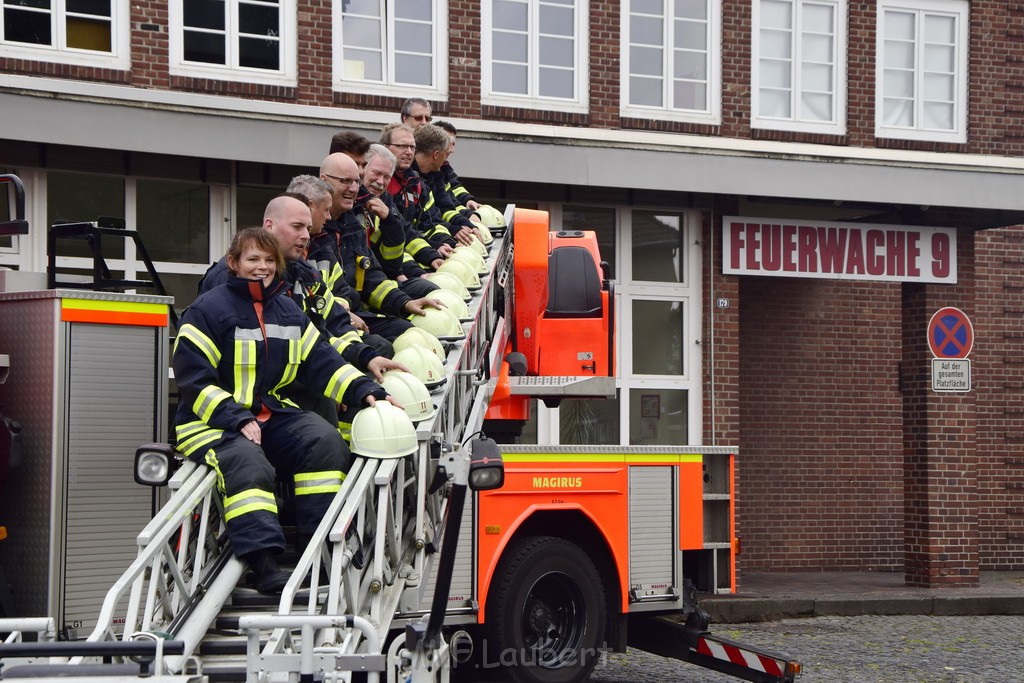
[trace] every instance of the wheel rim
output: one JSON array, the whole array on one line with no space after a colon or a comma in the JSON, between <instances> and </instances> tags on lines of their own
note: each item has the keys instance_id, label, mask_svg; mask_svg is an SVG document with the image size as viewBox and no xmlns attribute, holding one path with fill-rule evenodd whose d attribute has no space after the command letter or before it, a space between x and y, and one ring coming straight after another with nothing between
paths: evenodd
<instances>
[{"instance_id":1,"label":"wheel rim","mask_svg":"<svg viewBox=\"0 0 1024 683\"><path fill-rule=\"evenodd\" d=\"M536 664L548 668L557 668L574 663L585 632L586 612L583 595L577 583L561 572L550 572L538 578L530 588L523 606L521 629L526 649L532 654Z\"/></svg>"}]
</instances>

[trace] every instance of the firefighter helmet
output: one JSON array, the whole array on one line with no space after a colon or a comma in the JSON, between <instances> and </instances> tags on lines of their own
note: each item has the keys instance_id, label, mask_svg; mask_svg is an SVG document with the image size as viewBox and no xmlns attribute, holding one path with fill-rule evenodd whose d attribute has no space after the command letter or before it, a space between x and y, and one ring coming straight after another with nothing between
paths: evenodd
<instances>
[{"instance_id":1,"label":"firefighter helmet","mask_svg":"<svg viewBox=\"0 0 1024 683\"><path fill-rule=\"evenodd\" d=\"M412 345L396 353L393 359L404 366L431 391L442 385L446 380L443 366L438 358L428 350L420 346Z\"/></svg>"},{"instance_id":2,"label":"firefighter helmet","mask_svg":"<svg viewBox=\"0 0 1024 683\"><path fill-rule=\"evenodd\" d=\"M482 205L475 210L477 214L481 216L481 222L486 226L490 228L504 228L506 224L503 213L496 208L490 205Z\"/></svg>"},{"instance_id":3,"label":"firefighter helmet","mask_svg":"<svg viewBox=\"0 0 1024 683\"><path fill-rule=\"evenodd\" d=\"M453 341L464 338L465 334L456 314L447 308L441 309L429 307L424 307L424 314L412 316L411 321L414 326L425 330L440 340Z\"/></svg>"},{"instance_id":4,"label":"firefighter helmet","mask_svg":"<svg viewBox=\"0 0 1024 683\"><path fill-rule=\"evenodd\" d=\"M458 277L468 290L473 291L479 289L481 285L479 277L472 267L456 258L450 257L436 270L440 273L450 273Z\"/></svg>"},{"instance_id":5,"label":"firefighter helmet","mask_svg":"<svg viewBox=\"0 0 1024 683\"><path fill-rule=\"evenodd\" d=\"M479 254L484 260L488 255L488 249L477 235L473 234L471 237L471 248Z\"/></svg>"},{"instance_id":6,"label":"firefighter helmet","mask_svg":"<svg viewBox=\"0 0 1024 683\"><path fill-rule=\"evenodd\" d=\"M454 292L460 296L464 301L469 302L472 297L469 291L460 278L449 272L436 272L432 273L427 273L425 277L436 284L442 289L446 289Z\"/></svg>"},{"instance_id":7,"label":"firefighter helmet","mask_svg":"<svg viewBox=\"0 0 1024 683\"><path fill-rule=\"evenodd\" d=\"M382 459L400 458L416 452L418 448L418 442L414 425L405 411L384 400L379 400L372 406L358 411L352 421L350 451L361 456Z\"/></svg>"},{"instance_id":8,"label":"firefighter helmet","mask_svg":"<svg viewBox=\"0 0 1024 683\"><path fill-rule=\"evenodd\" d=\"M471 246L465 245L461 245L455 248L454 252L449 257L449 259L458 259L468 264L480 276L486 275L488 271L484 258L479 255Z\"/></svg>"},{"instance_id":9,"label":"firefighter helmet","mask_svg":"<svg viewBox=\"0 0 1024 683\"><path fill-rule=\"evenodd\" d=\"M489 247L492 243L494 239L489 228L485 225L481 224L477 224L477 228L480 234L480 239L484 245Z\"/></svg>"},{"instance_id":10,"label":"firefighter helmet","mask_svg":"<svg viewBox=\"0 0 1024 683\"><path fill-rule=\"evenodd\" d=\"M397 337L393 343L394 353L397 353L411 346L419 346L425 348L436 356L443 365L447 360L444 347L440 341L433 335L424 329L417 327L412 327Z\"/></svg>"},{"instance_id":11,"label":"firefighter helmet","mask_svg":"<svg viewBox=\"0 0 1024 683\"><path fill-rule=\"evenodd\" d=\"M431 418L436 412L431 400L430 394L425 385L411 373L401 370L394 369L384 372L381 384L402 406L409 417L414 423Z\"/></svg>"},{"instance_id":12,"label":"firefighter helmet","mask_svg":"<svg viewBox=\"0 0 1024 683\"><path fill-rule=\"evenodd\" d=\"M464 322L472 319L472 315L468 306L457 293L444 289L439 289L430 293L428 297L440 300L459 320Z\"/></svg>"}]
</instances>

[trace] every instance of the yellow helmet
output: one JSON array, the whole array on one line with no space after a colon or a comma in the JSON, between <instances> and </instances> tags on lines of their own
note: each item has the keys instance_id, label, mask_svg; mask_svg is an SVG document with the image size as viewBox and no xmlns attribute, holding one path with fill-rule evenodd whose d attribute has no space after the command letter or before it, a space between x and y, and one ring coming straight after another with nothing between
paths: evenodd
<instances>
[{"instance_id":1,"label":"yellow helmet","mask_svg":"<svg viewBox=\"0 0 1024 683\"><path fill-rule=\"evenodd\" d=\"M443 366L436 356L425 348L418 346L410 346L394 354L393 360L403 365L431 391L441 386L446 380Z\"/></svg>"},{"instance_id":2,"label":"yellow helmet","mask_svg":"<svg viewBox=\"0 0 1024 683\"><path fill-rule=\"evenodd\" d=\"M481 224L477 224L477 228L480 233L480 239L485 246L489 246L493 243L494 239L488 227Z\"/></svg>"},{"instance_id":3,"label":"yellow helmet","mask_svg":"<svg viewBox=\"0 0 1024 683\"><path fill-rule=\"evenodd\" d=\"M480 256L471 246L465 245L461 245L455 248L454 252L449 257L449 259L457 259L466 262L480 276L485 276L489 272L483 257Z\"/></svg>"},{"instance_id":4,"label":"yellow helmet","mask_svg":"<svg viewBox=\"0 0 1024 683\"><path fill-rule=\"evenodd\" d=\"M486 259L488 255L488 248L477 235L473 234L471 237L471 242L470 247L479 254L482 258Z\"/></svg>"},{"instance_id":5,"label":"yellow helmet","mask_svg":"<svg viewBox=\"0 0 1024 683\"><path fill-rule=\"evenodd\" d=\"M462 299L457 293L444 289L438 289L429 293L428 297L440 300L460 321L465 322L472 319L472 315L468 305Z\"/></svg>"},{"instance_id":6,"label":"yellow helmet","mask_svg":"<svg viewBox=\"0 0 1024 683\"><path fill-rule=\"evenodd\" d=\"M486 226L490 228L502 228L507 227L503 213L496 208L490 205L481 205L476 211L481 217L481 222Z\"/></svg>"},{"instance_id":7,"label":"yellow helmet","mask_svg":"<svg viewBox=\"0 0 1024 683\"><path fill-rule=\"evenodd\" d=\"M395 354L411 346L419 346L425 348L436 356L443 365L447 360L444 347L440 341L433 335L425 329L418 327L412 327L397 337L392 344Z\"/></svg>"},{"instance_id":8,"label":"yellow helmet","mask_svg":"<svg viewBox=\"0 0 1024 683\"><path fill-rule=\"evenodd\" d=\"M459 277L449 272L435 272L433 273L427 273L424 277L438 285L440 288L449 290L454 292L467 302L471 300L472 296L467 288Z\"/></svg>"},{"instance_id":9,"label":"yellow helmet","mask_svg":"<svg viewBox=\"0 0 1024 683\"><path fill-rule=\"evenodd\" d=\"M479 277L473 268L464 262L450 256L437 270L438 273L450 273L458 277L469 291L473 291L482 288Z\"/></svg>"},{"instance_id":10,"label":"yellow helmet","mask_svg":"<svg viewBox=\"0 0 1024 683\"><path fill-rule=\"evenodd\" d=\"M430 394L425 385L411 373L395 369L384 372L381 384L387 392L401 404L409 418L415 423L433 417L436 411L431 401Z\"/></svg>"},{"instance_id":11,"label":"yellow helmet","mask_svg":"<svg viewBox=\"0 0 1024 683\"><path fill-rule=\"evenodd\" d=\"M384 400L378 400L374 405L358 411L352 421L350 449L352 453L361 456L382 459L400 458L415 453L419 446L414 425L405 411Z\"/></svg>"},{"instance_id":12,"label":"yellow helmet","mask_svg":"<svg viewBox=\"0 0 1024 683\"><path fill-rule=\"evenodd\" d=\"M456 314L448 309L440 309L429 307L424 307L424 315L413 315L411 321L414 326L425 330L440 340L452 341L464 338L465 333Z\"/></svg>"}]
</instances>

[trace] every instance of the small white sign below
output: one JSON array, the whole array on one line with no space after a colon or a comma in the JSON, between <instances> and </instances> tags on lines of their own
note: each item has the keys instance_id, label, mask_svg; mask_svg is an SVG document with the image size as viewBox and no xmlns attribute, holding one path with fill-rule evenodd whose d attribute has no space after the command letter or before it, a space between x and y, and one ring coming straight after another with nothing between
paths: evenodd
<instances>
[{"instance_id":1,"label":"small white sign below","mask_svg":"<svg viewBox=\"0 0 1024 683\"><path fill-rule=\"evenodd\" d=\"M969 359L959 359L933 358L932 363L932 390L938 392L969 392L971 388L971 372Z\"/></svg>"}]
</instances>

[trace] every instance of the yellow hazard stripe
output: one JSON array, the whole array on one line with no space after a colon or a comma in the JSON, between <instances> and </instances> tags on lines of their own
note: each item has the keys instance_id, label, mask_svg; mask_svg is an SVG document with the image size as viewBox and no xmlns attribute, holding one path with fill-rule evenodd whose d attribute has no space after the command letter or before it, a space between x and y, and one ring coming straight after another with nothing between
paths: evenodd
<instances>
[{"instance_id":1,"label":"yellow hazard stripe","mask_svg":"<svg viewBox=\"0 0 1024 683\"><path fill-rule=\"evenodd\" d=\"M699 454L647 454L639 453L635 454L615 453L608 454L582 453L503 453L502 457L505 463L548 463L557 462L580 463L651 463L662 464L699 463L703 462L703 456Z\"/></svg>"}]
</instances>

